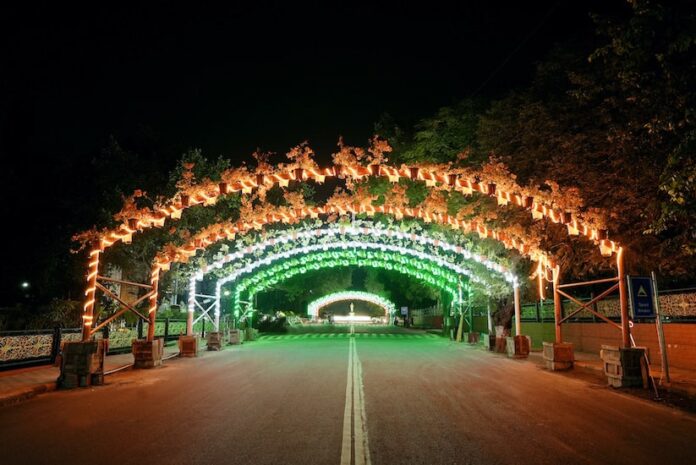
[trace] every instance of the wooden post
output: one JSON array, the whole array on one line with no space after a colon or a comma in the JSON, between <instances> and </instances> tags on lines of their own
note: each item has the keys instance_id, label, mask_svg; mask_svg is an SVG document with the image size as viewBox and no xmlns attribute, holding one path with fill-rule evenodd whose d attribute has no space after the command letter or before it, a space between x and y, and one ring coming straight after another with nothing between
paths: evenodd
<instances>
[{"instance_id":1,"label":"wooden post","mask_svg":"<svg viewBox=\"0 0 696 465\"><path fill-rule=\"evenodd\" d=\"M521 319L520 290L518 284L514 288L514 299L515 321L515 335L518 336L522 335L521 328Z\"/></svg>"},{"instance_id":2,"label":"wooden post","mask_svg":"<svg viewBox=\"0 0 696 465\"><path fill-rule=\"evenodd\" d=\"M488 335L492 334L493 330L493 325L491 311L490 297L488 297L487 300L487 319Z\"/></svg>"},{"instance_id":3,"label":"wooden post","mask_svg":"<svg viewBox=\"0 0 696 465\"><path fill-rule=\"evenodd\" d=\"M628 304L628 298L627 285L624 266L623 252L623 248L619 248L617 255L618 282L619 286L620 313L621 315L622 344L624 348L631 348L631 339L629 323Z\"/></svg>"},{"instance_id":4,"label":"wooden post","mask_svg":"<svg viewBox=\"0 0 696 465\"><path fill-rule=\"evenodd\" d=\"M85 300L82 318L83 322L82 327L82 341L86 342L91 339L91 330L93 323L94 310L96 299L96 289L100 256L100 250L97 244L93 244L92 249L89 253L89 257L87 281L87 287L85 293Z\"/></svg>"},{"instance_id":5,"label":"wooden post","mask_svg":"<svg viewBox=\"0 0 696 465\"><path fill-rule=\"evenodd\" d=\"M147 337L147 341L154 341L157 307L158 293L159 273L160 271L158 267L154 267L152 272L151 279L151 283L152 287L151 291L152 293L149 299L149 321Z\"/></svg>"},{"instance_id":6,"label":"wooden post","mask_svg":"<svg viewBox=\"0 0 696 465\"><path fill-rule=\"evenodd\" d=\"M186 331L186 335L189 336L193 336L193 328L194 312L189 310L187 313Z\"/></svg>"},{"instance_id":7,"label":"wooden post","mask_svg":"<svg viewBox=\"0 0 696 465\"><path fill-rule=\"evenodd\" d=\"M558 266L553 268L553 282L554 304L555 337L556 343L563 343L562 337L561 326L560 322L562 318L561 315L562 307L561 296L558 292L558 288L560 277L560 271Z\"/></svg>"}]
</instances>

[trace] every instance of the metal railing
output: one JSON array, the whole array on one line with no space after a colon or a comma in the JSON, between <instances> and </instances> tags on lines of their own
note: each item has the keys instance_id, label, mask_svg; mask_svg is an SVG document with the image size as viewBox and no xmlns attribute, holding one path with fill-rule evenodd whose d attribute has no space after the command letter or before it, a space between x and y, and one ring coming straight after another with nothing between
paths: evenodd
<instances>
[{"instance_id":1,"label":"metal railing","mask_svg":"<svg viewBox=\"0 0 696 465\"><path fill-rule=\"evenodd\" d=\"M0 331L0 370L39 365L54 364L60 352L62 343L72 341L81 341L81 328L55 328L51 329ZM143 339L147 333L147 323L142 324L142 319L139 324L131 327L122 327L109 331L109 347L108 354L113 354L130 352L133 339ZM185 334L186 328L186 319L171 319L167 318L156 322L155 337L163 338L166 344L177 340L181 334ZM208 323L207 328L204 320L194 325L194 332L205 336L206 331L210 331L213 327ZM101 331L95 334L95 338L103 338L105 334Z\"/></svg>"},{"instance_id":2,"label":"metal railing","mask_svg":"<svg viewBox=\"0 0 696 465\"><path fill-rule=\"evenodd\" d=\"M73 340L80 340L81 328L55 328L53 329L9 331L0 331L0 370L19 367L54 363L59 353L62 342Z\"/></svg>"}]
</instances>

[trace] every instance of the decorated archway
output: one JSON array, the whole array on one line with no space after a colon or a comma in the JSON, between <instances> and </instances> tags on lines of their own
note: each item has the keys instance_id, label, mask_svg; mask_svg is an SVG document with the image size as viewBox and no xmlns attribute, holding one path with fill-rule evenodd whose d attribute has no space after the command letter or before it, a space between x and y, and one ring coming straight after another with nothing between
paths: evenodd
<instances>
[{"instance_id":1,"label":"decorated archway","mask_svg":"<svg viewBox=\"0 0 696 465\"><path fill-rule=\"evenodd\" d=\"M371 303L383 308L387 317L395 313L396 307L394 303L384 297L371 293L359 291L342 291L323 296L309 303L307 307L307 313L310 319L318 319L320 310L327 306L337 302L354 301L361 301Z\"/></svg>"},{"instance_id":2,"label":"decorated archway","mask_svg":"<svg viewBox=\"0 0 696 465\"><path fill-rule=\"evenodd\" d=\"M147 294L138 300L149 299L149 318L152 322L157 308L158 286L161 271L166 271L172 262L185 261L197 251L219 240L232 239L238 232L261 227L271 221L293 222L303 217L327 214L365 213L369 215L378 213L421 218L425 221L434 221L497 240L538 262L536 277L543 292L542 280L552 282L554 289L557 340L561 341L560 326L563 321L560 317L560 295L575 299L562 289L576 284L561 285L559 267L536 247L525 244L514 230L500 231L487 226L484 220L466 220L434 207L438 202L437 192L455 190L467 195L478 193L495 198L498 206L513 205L528 210L534 220L543 218L566 226L568 234L586 237L598 245L603 256L610 256L616 251L617 277L601 281L616 283L599 298L618 289L621 303L622 329L625 346L629 340L628 318L622 247L608 239L602 216L583 211L564 200L563 193L554 188L549 192L527 190L517 185L509 173L494 169L475 171L443 165L421 165L394 167L384 164L384 152L389 150L384 142L375 139L368 156L364 150L341 146L340 152L334 155L334 167L320 169L311 158L312 152L305 146L298 147L288 154L291 163L274 166L264 163L253 173L244 167L225 171L221 176L222 182L205 181L201 183L182 182L175 197L157 203L151 208L136 208L132 201L116 217L124 222L116 229L89 232L79 238L90 243L88 279L84 309L83 339L87 339L98 329L93 327L93 313L97 289L125 304L122 312L135 308L122 302L99 282L108 279L99 275L100 254L118 241L129 242L137 231L153 227L162 227L167 219L179 219L183 210L195 205L213 205L220 197L236 192L264 192L274 185L287 186L291 180L323 182L326 177L343 178L350 186L368 177L385 177L394 182L404 179L423 182L433 192L423 204L414 208L394 196L380 204L359 189L351 194L335 195L323 206L308 206L290 202L292 206L269 213L267 207L250 216L251 210L243 211L237 224L215 225L216 231L206 227L193 242L171 247L155 259L149 284L128 283L147 289ZM590 308L591 304L581 304L581 308L607 319Z\"/></svg>"}]
</instances>

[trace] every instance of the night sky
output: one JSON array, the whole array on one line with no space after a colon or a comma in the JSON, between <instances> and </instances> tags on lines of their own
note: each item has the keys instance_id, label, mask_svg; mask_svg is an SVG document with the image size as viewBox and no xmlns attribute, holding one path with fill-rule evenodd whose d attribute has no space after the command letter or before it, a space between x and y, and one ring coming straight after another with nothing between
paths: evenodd
<instances>
[{"instance_id":1,"label":"night sky","mask_svg":"<svg viewBox=\"0 0 696 465\"><path fill-rule=\"evenodd\" d=\"M406 126L444 106L473 95L491 98L528 83L535 65L556 43L570 41L592 43L592 28L589 12L624 8L624 1L544 1L507 3L491 1L440 7L431 2L393 4L388 7L346 5L328 8L325 1L301 6L255 2L218 9L200 7L189 1L189 8L173 10L164 1L131 7L95 5L86 8L53 2L0 12L1 47L0 82L0 143L3 234L5 238L0 269L0 307L15 303L22 279L40 287L41 254L68 254L55 247L56 240L94 221L74 206L90 193L83 190L90 162L112 135L126 148L136 149L143 139L153 146L157 164L166 174L183 151L196 146L212 157L221 154L240 163L256 148L281 152L304 140L328 157L340 134L351 144L365 144L379 115L387 111Z\"/></svg>"}]
</instances>

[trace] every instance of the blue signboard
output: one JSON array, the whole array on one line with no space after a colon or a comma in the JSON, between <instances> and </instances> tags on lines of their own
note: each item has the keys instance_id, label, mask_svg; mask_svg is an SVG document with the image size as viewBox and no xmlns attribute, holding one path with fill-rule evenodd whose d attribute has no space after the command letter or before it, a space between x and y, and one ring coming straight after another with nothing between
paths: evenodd
<instances>
[{"instance_id":1,"label":"blue signboard","mask_svg":"<svg viewBox=\"0 0 696 465\"><path fill-rule=\"evenodd\" d=\"M628 276L628 286L632 313L634 318L655 318L655 313L652 281L650 277L634 277Z\"/></svg>"}]
</instances>

